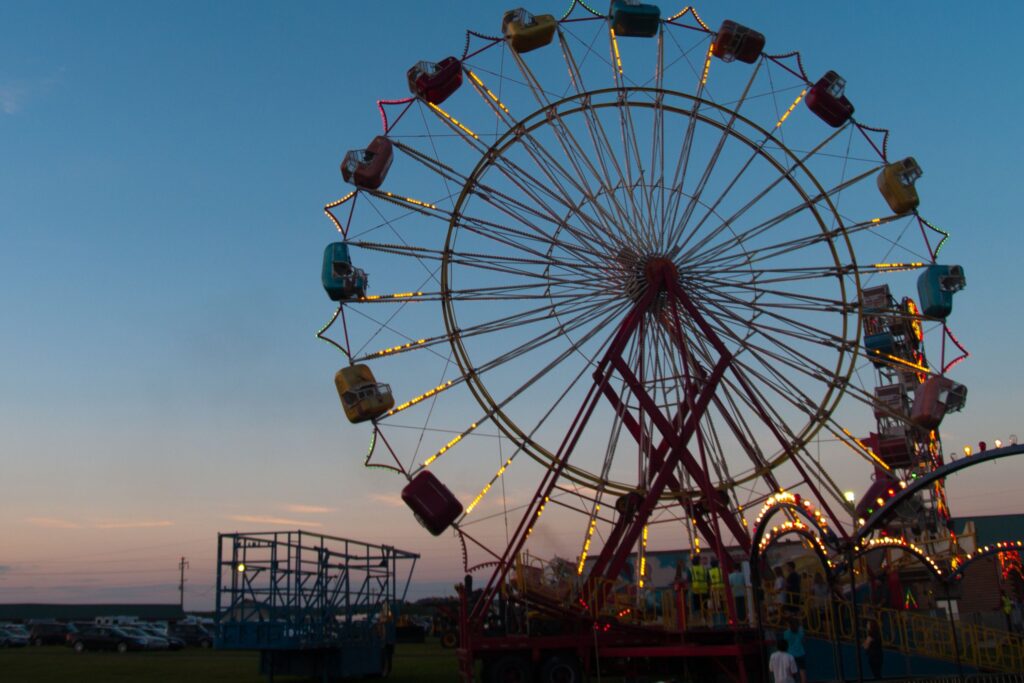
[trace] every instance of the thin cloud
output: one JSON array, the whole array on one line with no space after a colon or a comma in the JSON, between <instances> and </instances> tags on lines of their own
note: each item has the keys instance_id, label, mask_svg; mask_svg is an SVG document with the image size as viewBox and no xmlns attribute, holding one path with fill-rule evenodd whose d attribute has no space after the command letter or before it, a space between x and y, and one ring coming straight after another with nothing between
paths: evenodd
<instances>
[{"instance_id":1,"label":"thin cloud","mask_svg":"<svg viewBox=\"0 0 1024 683\"><path fill-rule=\"evenodd\" d=\"M13 115L19 112L22 108L25 97L25 93L24 89L18 86L9 84L4 84L0 86L0 110L9 115Z\"/></svg>"},{"instance_id":2,"label":"thin cloud","mask_svg":"<svg viewBox=\"0 0 1024 683\"><path fill-rule=\"evenodd\" d=\"M24 520L31 524L45 528L58 529L77 529L82 528L80 524L71 521L56 518L40 517L31 517Z\"/></svg>"},{"instance_id":3,"label":"thin cloud","mask_svg":"<svg viewBox=\"0 0 1024 683\"><path fill-rule=\"evenodd\" d=\"M276 526L309 527L321 527L321 523L308 520L298 520L280 517L265 515L229 515L228 519L235 521Z\"/></svg>"},{"instance_id":4,"label":"thin cloud","mask_svg":"<svg viewBox=\"0 0 1024 683\"><path fill-rule=\"evenodd\" d=\"M96 524L94 528L101 529L125 529L169 527L174 525L174 521L163 520L158 521L147 521L125 522L109 522Z\"/></svg>"},{"instance_id":5,"label":"thin cloud","mask_svg":"<svg viewBox=\"0 0 1024 683\"><path fill-rule=\"evenodd\" d=\"M26 104L47 94L62 82L65 68L61 67L49 76L32 80L25 80L11 81L0 83L0 112L9 115L16 115L25 108Z\"/></svg>"},{"instance_id":6,"label":"thin cloud","mask_svg":"<svg viewBox=\"0 0 1024 683\"><path fill-rule=\"evenodd\" d=\"M325 514L333 512L337 509L335 508L321 506L298 504L287 504L282 506L286 511L299 514Z\"/></svg>"}]
</instances>

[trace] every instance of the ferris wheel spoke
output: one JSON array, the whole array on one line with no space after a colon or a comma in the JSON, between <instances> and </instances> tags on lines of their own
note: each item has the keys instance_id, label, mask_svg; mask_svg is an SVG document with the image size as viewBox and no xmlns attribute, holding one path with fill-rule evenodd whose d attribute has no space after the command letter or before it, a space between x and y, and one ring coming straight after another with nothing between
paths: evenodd
<instances>
[{"instance_id":1,"label":"ferris wheel spoke","mask_svg":"<svg viewBox=\"0 0 1024 683\"><path fill-rule=\"evenodd\" d=\"M611 50L615 63L613 67L614 82L617 92L617 107L622 148L622 170L621 175L633 223L637 230L646 233L649 239L654 239L654 227L649 220L645 220L637 206L634 189L638 186L643 187L644 174L642 162L628 98L628 93L624 86L621 58L614 30L609 27L608 32ZM650 218L650 206L648 202L647 218ZM634 163L636 167L636 175L633 170ZM657 244L653 240L650 244Z\"/></svg>"},{"instance_id":2,"label":"ferris wheel spoke","mask_svg":"<svg viewBox=\"0 0 1024 683\"><path fill-rule=\"evenodd\" d=\"M759 60L744 88L739 101L733 110L726 125L723 129L713 152L694 191L691 196L681 218L677 216L675 211L666 219L666 225L671 226L669 232L669 238L665 245L666 249L677 244L687 226L692 215L697 206L715 168L726 143L731 137L736 122L740 116L740 111L750 91L762 63ZM681 250L689 242L689 236L677 249ZM691 238L700 227L698 224L690 234ZM721 196L711 208L712 212L721 200ZM742 174L746 166L738 172L737 177Z\"/></svg>"},{"instance_id":3,"label":"ferris wheel spoke","mask_svg":"<svg viewBox=\"0 0 1024 683\"><path fill-rule=\"evenodd\" d=\"M736 251L724 250L712 259L703 254L695 254L692 258L703 267L714 266L719 263L732 261L740 252L744 261L751 264L798 252L804 249L827 243L844 236L851 238L859 233L876 229L893 221L893 217L875 218L842 226L796 238L758 247L749 246L739 243L735 244ZM711 272L719 272L711 268Z\"/></svg>"},{"instance_id":4,"label":"ferris wheel spoke","mask_svg":"<svg viewBox=\"0 0 1024 683\"><path fill-rule=\"evenodd\" d=\"M596 201L593 192L590 188L588 178L598 178L596 171L590 163L586 154L559 117L557 109L539 83L533 72L517 52L512 51L515 62L541 109L547 112L548 120L552 123L551 130L559 140L559 144L566 158L574 169L577 189L587 188L584 193L591 202ZM544 146L538 143L538 151L544 151ZM587 166L586 170L580 167L580 162ZM554 161L548 154L549 162ZM565 40L560 37L560 42Z\"/></svg>"},{"instance_id":5,"label":"ferris wheel spoke","mask_svg":"<svg viewBox=\"0 0 1024 683\"><path fill-rule=\"evenodd\" d=\"M507 193L476 179L470 184L469 178L456 172L451 168L407 145L396 143L398 148L445 179L455 180L474 196L507 214L511 213L522 223L541 235L549 234L524 216L532 216L554 226L564 225L564 213L570 213L583 221L586 232L586 239L605 244L609 232L597 218L590 217L583 207L569 202L567 192L553 191L550 186L528 174L523 168L504 157L499 157L499 171L521 192L527 195L533 204L517 200ZM433 205L416 201L412 206L417 212L444 211ZM557 212L543 197L562 206L562 213ZM396 198L390 193L384 193L396 203L401 203L402 198ZM582 235L579 230L570 226L574 233ZM531 152L535 163L542 163ZM549 182L557 184L554 178L549 176ZM407 203L412 200L404 199Z\"/></svg>"},{"instance_id":6,"label":"ferris wheel spoke","mask_svg":"<svg viewBox=\"0 0 1024 683\"><path fill-rule=\"evenodd\" d=\"M643 225L634 208L632 217L627 216L626 211L615 197L615 190L633 187L627 173L624 173L600 117L590 105L590 95L585 89L582 74L569 46L563 35L559 33L560 43L563 57L569 70L571 83L577 95L582 98L581 109L598 165L600 169L600 176L591 165L591 171L601 179L602 189L619 218L620 225ZM613 169L619 180L613 180L609 168ZM632 204L631 192L627 191L627 197Z\"/></svg>"},{"instance_id":7,"label":"ferris wheel spoke","mask_svg":"<svg viewBox=\"0 0 1024 683\"><path fill-rule=\"evenodd\" d=\"M783 363L798 372L827 385L835 382L836 370L823 365L813 359L806 353L799 351L791 344L785 344L778 337L785 337L798 341L830 349L843 348L846 342L834 342L826 338L804 335L782 328L772 327L757 323L749 323L758 336L776 350L755 342L753 336L747 335L741 337L732 332L730 326L723 326L720 331L722 335L733 340L743 348L744 352L754 355L766 367L772 365L759 357L766 356L773 362ZM738 323L744 321L744 316L740 313L722 309L724 314Z\"/></svg>"},{"instance_id":8,"label":"ferris wheel spoke","mask_svg":"<svg viewBox=\"0 0 1024 683\"><path fill-rule=\"evenodd\" d=\"M723 221L705 235L689 249L689 253L695 253L714 241L721 233L732 225L767 196L776 187L786 180L795 183L793 175L796 171L805 168L805 164L816 154L833 140L842 130L838 129L801 158L795 159L784 172L779 168L779 175L731 216ZM709 217L713 215L717 207L728 195L751 166L754 160L771 138L770 134L759 145L748 160L743 164L736 175L708 210L691 233L691 235L696 235Z\"/></svg>"},{"instance_id":9,"label":"ferris wheel spoke","mask_svg":"<svg viewBox=\"0 0 1024 683\"><path fill-rule=\"evenodd\" d=\"M806 210L814 208L821 202L875 174L876 170L872 169L808 198L805 194L806 199L775 216L765 220L741 232L734 232L732 238L724 241L704 252L705 257L714 258L724 250L729 249L755 238L801 213ZM762 193L747 205L752 206L766 194ZM731 224L735 217L723 222L723 226L727 223ZM741 213L745 213L746 209L741 209Z\"/></svg>"}]
</instances>

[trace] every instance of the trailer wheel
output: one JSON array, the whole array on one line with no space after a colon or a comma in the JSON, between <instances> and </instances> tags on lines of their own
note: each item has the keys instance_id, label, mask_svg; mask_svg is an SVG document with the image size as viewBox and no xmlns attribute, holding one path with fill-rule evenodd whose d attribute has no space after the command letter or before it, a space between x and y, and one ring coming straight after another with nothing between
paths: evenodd
<instances>
[{"instance_id":1,"label":"trailer wheel","mask_svg":"<svg viewBox=\"0 0 1024 683\"><path fill-rule=\"evenodd\" d=\"M532 679L530 665L526 657L519 655L506 655L499 658L487 666L486 683L530 683Z\"/></svg>"},{"instance_id":2,"label":"trailer wheel","mask_svg":"<svg viewBox=\"0 0 1024 683\"><path fill-rule=\"evenodd\" d=\"M458 647L458 634L454 631L446 631L441 636L440 640L442 648L451 649Z\"/></svg>"},{"instance_id":3,"label":"trailer wheel","mask_svg":"<svg viewBox=\"0 0 1024 683\"><path fill-rule=\"evenodd\" d=\"M541 666L539 679L540 683L580 683L582 679L582 672L578 658L572 655L560 654L547 657Z\"/></svg>"}]
</instances>

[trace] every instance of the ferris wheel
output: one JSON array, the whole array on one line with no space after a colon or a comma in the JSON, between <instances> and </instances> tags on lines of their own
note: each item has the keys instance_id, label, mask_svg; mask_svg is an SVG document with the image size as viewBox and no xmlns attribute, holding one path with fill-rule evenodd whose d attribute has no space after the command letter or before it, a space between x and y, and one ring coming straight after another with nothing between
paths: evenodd
<instances>
[{"instance_id":1,"label":"ferris wheel","mask_svg":"<svg viewBox=\"0 0 1024 683\"><path fill-rule=\"evenodd\" d=\"M560 16L513 10L495 19L495 35L468 31L462 53L432 55L407 71L408 96L378 101L383 130L364 147L347 154L340 170L353 189L325 207L341 238L326 249L322 282L339 308L319 334L345 355L335 381L348 420L366 423L367 465L394 470L405 501L431 534L456 533L467 572L493 566L498 582L524 552L564 558L576 574L618 574L629 556L641 587L648 546L710 548L749 547L748 514L781 490L808 492L838 528L845 519L842 490L830 475L836 464L854 462L900 480L918 464L920 452L938 449L937 425L964 395L944 375L964 354L946 324L953 293L964 285L963 269L936 262L947 235L917 212L919 165L912 157L890 156L889 132L856 119L854 101L871 96L869 85L844 81L840 64L806 68L798 52L773 51L764 34L728 19L712 28L691 6L667 15L653 5L616 1L604 12L576 0ZM922 351L926 336L941 344L942 360L930 366ZM910 451L897 461L884 443L898 431ZM880 425L869 437L857 437L872 409ZM923 307L892 294L918 288Z\"/></svg>"}]
</instances>

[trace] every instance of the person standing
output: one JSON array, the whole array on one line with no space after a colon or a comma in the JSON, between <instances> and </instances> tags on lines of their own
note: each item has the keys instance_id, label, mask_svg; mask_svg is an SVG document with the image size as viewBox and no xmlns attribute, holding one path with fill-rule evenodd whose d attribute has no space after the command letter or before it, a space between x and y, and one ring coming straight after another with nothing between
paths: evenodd
<instances>
[{"instance_id":1,"label":"person standing","mask_svg":"<svg viewBox=\"0 0 1024 683\"><path fill-rule=\"evenodd\" d=\"M862 644L862 646L865 651L870 669L875 680L881 679L881 675L883 660L883 651L880 632L876 621L869 621L867 625L867 635Z\"/></svg>"},{"instance_id":2,"label":"person standing","mask_svg":"<svg viewBox=\"0 0 1024 683\"><path fill-rule=\"evenodd\" d=\"M781 620L783 610L786 600L786 582L782 567L774 567L775 578L772 587L772 599L774 607L773 614L775 619Z\"/></svg>"},{"instance_id":3,"label":"person standing","mask_svg":"<svg viewBox=\"0 0 1024 683\"><path fill-rule=\"evenodd\" d=\"M819 627L823 627L826 623L826 616L829 605L829 589L821 573L815 573L812 584L812 597L814 605L819 621Z\"/></svg>"},{"instance_id":4,"label":"person standing","mask_svg":"<svg viewBox=\"0 0 1024 683\"><path fill-rule=\"evenodd\" d=\"M709 588L709 578L707 568L704 566L702 558L698 556L692 564L690 571L690 586L692 606L692 610L694 618L702 618L705 609L704 604L707 600Z\"/></svg>"},{"instance_id":5,"label":"person standing","mask_svg":"<svg viewBox=\"0 0 1024 683\"><path fill-rule=\"evenodd\" d=\"M788 572L785 578L785 588L787 595L786 606L787 604L787 610L791 615L795 615L800 609L800 598L801 582L800 577L796 570L795 562L791 561L786 564Z\"/></svg>"},{"instance_id":6,"label":"person standing","mask_svg":"<svg viewBox=\"0 0 1024 683\"><path fill-rule=\"evenodd\" d=\"M775 683L796 683L795 677L798 673L797 663L792 655L788 653L788 642L784 639L780 639L777 644L777 650L773 653L769 659L769 668L771 672Z\"/></svg>"},{"instance_id":7,"label":"person standing","mask_svg":"<svg viewBox=\"0 0 1024 683\"><path fill-rule=\"evenodd\" d=\"M788 627L783 633L783 638L787 644L787 650L794 659L797 665L799 671L800 683L807 683L806 662L806 651L804 647L805 630L796 617L790 617L788 621Z\"/></svg>"},{"instance_id":8,"label":"person standing","mask_svg":"<svg viewBox=\"0 0 1024 683\"><path fill-rule=\"evenodd\" d=\"M728 578L730 588L734 602L737 621L743 623L747 621L746 602L746 581L741 566L737 563L734 567Z\"/></svg>"},{"instance_id":9,"label":"person standing","mask_svg":"<svg viewBox=\"0 0 1024 683\"><path fill-rule=\"evenodd\" d=\"M686 562L685 558L680 558L676 564L675 574L673 586L676 596L676 605L679 613L678 619L679 626L681 630L685 630L687 621L686 616L686 611L688 602L687 597L689 578L690 574L686 566Z\"/></svg>"},{"instance_id":10,"label":"person standing","mask_svg":"<svg viewBox=\"0 0 1024 683\"><path fill-rule=\"evenodd\" d=\"M1001 608L1006 620L1007 629L1008 633L1013 631L1012 619L1013 603L1004 590L1000 590Z\"/></svg>"},{"instance_id":11,"label":"person standing","mask_svg":"<svg viewBox=\"0 0 1024 683\"><path fill-rule=\"evenodd\" d=\"M719 565L717 558L711 558L709 572L709 579L712 611L712 619L715 626L723 625L724 622L723 615L725 611L724 599L724 579L722 570Z\"/></svg>"}]
</instances>

